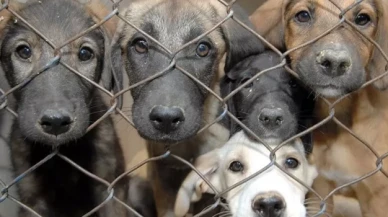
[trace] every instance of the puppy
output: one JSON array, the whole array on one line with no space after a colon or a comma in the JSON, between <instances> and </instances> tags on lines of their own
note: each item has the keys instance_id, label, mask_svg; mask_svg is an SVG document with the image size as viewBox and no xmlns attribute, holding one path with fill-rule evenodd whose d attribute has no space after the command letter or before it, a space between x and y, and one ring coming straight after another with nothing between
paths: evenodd
<instances>
[{"instance_id":1,"label":"puppy","mask_svg":"<svg viewBox=\"0 0 388 217\"><path fill-rule=\"evenodd\" d=\"M65 46L61 50L61 60L32 79L31 76L35 75L54 58L54 50L49 43L59 46L72 37L91 27L103 17L104 8L95 1L87 5L83 5L76 1L68 0L55 1L43 0L29 2L17 6L12 4L8 7L15 11L47 38L48 42L42 38L22 21L3 10L2 21L0 62L9 83L13 87L28 80L24 86L15 90L14 95L16 99L18 118L14 121L10 142L11 156L15 176L20 175L51 154L55 150L84 169L109 182L124 172L124 160L119 142L113 127L112 120L108 117L88 132L88 127L102 116L107 109L99 93L93 85L72 71L75 70L96 83L101 81L106 89L112 89L112 76L108 58L109 45L115 23L111 20L105 25L87 33ZM54 156L17 182L18 191L21 202L42 216L71 217L84 215L105 201L108 196L107 187L84 174L60 157ZM126 208L111 200L93 215L101 217L114 216L126 216ZM128 182L124 179L114 187L114 196L125 202ZM18 215L23 217L36 216L25 209L21 209Z\"/></svg>"},{"instance_id":2,"label":"puppy","mask_svg":"<svg viewBox=\"0 0 388 217\"><path fill-rule=\"evenodd\" d=\"M240 62L225 75L220 85L222 97L225 97L240 86L245 85L243 89L236 93L232 98L227 101L229 111L245 124L251 130L265 142L277 144L289 138L298 132L307 128L311 125L312 119L311 119L314 102L308 91L301 86L298 81L291 76L283 67L272 70L267 72L248 84L245 83L258 73L264 70L280 64L280 59L279 55L271 51L267 51L261 54L252 56L245 59ZM242 129L233 120L229 119L228 125L231 130L231 134ZM312 146L309 135L304 138L309 145L305 147L307 151L311 152Z\"/></svg>"},{"instance_id":3,"label":"puppy","mask_svg":"<svg viewBox=\"0 0 388 217\"><path fill-rule=\"evenodd\" d=\"M215 93L219 93L219 87L217 82L224 71L229 71L231 67L245 57L259 53L264 49L259 39L232 20L228 20L213 31L202 38L187 46L176 55L172 55L183 46L210 30L226 17L226 6L217 0L190 0L186 1L176 0L143 0L132 2L121 14L129 22L149 35L145 35L123 21L119 23L115 37L112 52L115 70L120 71L123 67L129 78L130 85L134 85L160 72L165 71L161 76L140 85L136 85L131 91L134 101L132 111L132 115L135 126L141 136L147 140L147 149L151 157L160 155L165 153L167 149L191 163L198 156L224 144L229 136L228 130L216 123L196 136L198 131L208 123L213 122L218 115L219 103L203 86L212 89ZM173 216L173 202L176 194L184 178L189 172L190 168L172 157L148 164L155 194L159 216ZM239 7L233 6L234 16L253 28L248 19L248 15ZM172 61L172 56L175 56L176 65L168 68ZM149 36L161 43L168 51L163 48L153 40ZM191 76L199 80L204 86L193 80Z\"/></svg>"},{"instance_id":4,"label":"puppy","mask_svg":"<svg viewBox=\"0 0 388 217\"><path fill-rule=\"evenodd\" d=\"M311 0L285 0L280 2L276 0L268 0L250 16L259 33L281 50L292 49L304 44L304 46L289 53L291 67L298 73L303 82L309 86L320 96L327 98L330 103L334 103L337 99L347 94L353 93L333 106L328 106L324 101L319 99L316 104L314 114L316 122L321 121L334 113L336 120L328 122L313 132L314 144L313 154L316 159L316 164L322 177L317 178L314 184L314 188L323 198L337 188L355 181L361 177L365 178L345 188L341 188L337 193L350 195L358 199L364 216L382 217L387 215L388 209L388 179L386 175L388 170L386 158L382 160L384 174L380 172L366 178L364 176L376 170L378 157L383 156L388 152L388 138L385 133L388 129L388 97L387 88L388 76L381 76L387 69L387 61L380 51L371 42L370 38L379 45L383 52L388 53L388 44L386 34L388 27L388 1L372 0L357 2L353 0L335 0L331 1ZM332 205L331 196L327 201L327 213L331 214ZM366 81L378 78L382 77L371 84L359 90ZM348 21L339 25L340 15L343 11L347 11L341 16ZM308 40L314 42L307 45ZM323 34L332 28L329 33ZM349 130L358 137L352 135Z\"/></svg>"},{"instance_id":5,"label":"puppy","mask_svg":"<svg viewBox=\"0 0 388 217\"><path fill-rule=\"evenodd\" d=\"M304 205L304 201L307 189L281 170L275 166L272 166L252 179L227 192L222 196L228 203L230 210L230 216L263 217L306 217L306 209ZM199 157L196 162L196 167L210 182L216 189L219 192L226 190L233 185L249 177L267 166L270 162L269 156L270 152L265 146L253 141L242 131L235 134L223 147L212 151ZM300 140L295 141L280 148L276 153L276 163L284 170L290 173L308 186L310 186L317 175L316 168L307 161L304 148ZM175 206L175 214L179 217L184 216L187 212L191 201L195 201L201 198L202 193L206 192L211 193L215 192L198 175L194 170L187 177L179 190ZM271 148L277 147L272 145Z\"/></svg>"}]
</instances>

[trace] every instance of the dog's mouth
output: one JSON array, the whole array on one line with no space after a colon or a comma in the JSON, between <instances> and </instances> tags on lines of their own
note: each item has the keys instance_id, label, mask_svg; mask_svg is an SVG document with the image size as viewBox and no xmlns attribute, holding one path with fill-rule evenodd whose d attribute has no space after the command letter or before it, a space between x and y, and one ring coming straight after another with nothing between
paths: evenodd
<instances>
[{"instance_id":1,"label":"dog's mouth","mask_svg":"<svg viewBox=\"0 0 388 217\"><path fill-rule=\"evenodd\" d=\"M74 130L74 127L70 127L69 131L65 132L67 133L57 134L59 135L51 134L47 133L40 130L41 138L40 141L46 145L58 146L66 144L73 141L77 141L77 139L81 138L85 133L86 129L81 132L82 131L78 132L77 130Z\"/></svg>"},{"instance_id":2,"label":"dog's mouth","mask_svg":"<svg viewBox=\"0 0 388 217\"><path fill-rule=\"evenodd\" d=\"M264 142L268 145L276 145L280 144L283 140L280 136L273 133L269 134L262 135L261 133L256 133L256 135L260 138L262 142ZM251 139L255 140L255 138L251 135L248 132L247 134Z\"/></svg>"},{"instance_id":3,"label":"dog's mouth","mask_svg":"<svg viewBox=\"0 0 388 217\"><path fill-rule=\"evenodd\" d=\"M71 142L75 142L83 136L85 135L87 129L87 125L84 126L80 123L78 121L63 125L63 127L59 129L54 127L47 123L43 122L40 120L35 122L35 125L30 122L24 123L26 122L19 122L19 126L23 135L26 139L43 145L54 146L60 146Z\"/></svg>"},{"instance_id":4,"label":"dog's mouth","mask_svg":"<svg viewBox=\"0 0 388 217\"><path fill-rule=\"evenodd\" d=\"M263 140L266 144L271 145L276 145L280 144L283 140L284 139L278 138L280 137L275 135L271 135L269 136L263 137Z\"/></svg>"},{"instance_id":5,"label":"dog's mouth","mask_svg":"<svg viewBox=\"0 0 388 217\"><path fill-rule=\"evenodd\" d=\"M159 135L153 134L155 135L150 135L144 134L139 131L138 131L140 136L141 136L145 139L150 141L152 143L162 144L167 146L171 147L179 143L196 135L196 132L184 135L184 137L183 137L176 135L161 133L156 133Z\"/></svg>"},{"instance_id":6,"label":"dog's mouth","mask_svg":"<svg viewBox=\"0 0 388 217\"><path fill-rule=\"evenodd\" d=\"M316 93L325 97L332 98L337 98L347 93L346 88L342 87L333 84L330 84L326 85L316 85L314 88L314 89Z\"/></svg>"},{"instance_id":7,"label":"dog's mouth","mask_svg":"<svg viewBox=\"0 0 388 217\"><path fill-rule=\"evenodd\" d=\"M303 82L313 90L318 95L329 98L337 98L354 91L358 89L364 83L365 77L365 70L356 59L352 58L352 64L350 68L346 73L337 75L333 75L322 72L322 67L315 63L311 57L306 57L296 64L295 68Z\"/></svg>"}]
</instances>

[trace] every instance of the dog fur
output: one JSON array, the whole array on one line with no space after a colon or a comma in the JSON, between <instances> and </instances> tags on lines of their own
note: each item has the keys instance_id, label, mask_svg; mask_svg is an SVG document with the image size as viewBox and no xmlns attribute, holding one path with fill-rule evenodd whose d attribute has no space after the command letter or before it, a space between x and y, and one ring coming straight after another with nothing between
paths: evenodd
<instances>
[{"instance_id":1,"label":"dog fur","mask_svg":"<svg viewBox=\"0 0 388 217\"><path fill-rule=\"evenodd\" d=\"M278 68L267 72L256 79L242 89L227 102L229 111L233 114L260 138L265 142L278 144L311 126L314 101L309 91L304 88L302 84L282 68ZM243 60L234 67L225 75L220 84L221 92L223 98L239 87L245 85L247 81L260 72L280 64L280 59L279 55L272 51L265 51L263 53L249 57ZM311 134L302 137L306 152L311 153L312 147ZM230 129L232 134L242 129L235 122L229 119L227 125ZM272 120L276 118L280 120Z\"/></svg>"},{"instance_id":2,"label":"dog fur","mask_svg":"<svg viewBox=\"0 0 388 217\"><path fill-rule=\"evenodd\" d=\"M341 95L357 90L366 81L377 77L385 72L387 63L380 51L348 25L344 24L318 40L312 45L306 46L289 54L291 65L300 76L303 81L312 87L318 94L328 98L331 103ZM310 1L302 1L284 0L280 5L278 0L269 0L265 4L255 11L251 18L260 34L280 49L290 49L313 39L339 22L338 14L341 12L329 1L318 0ZM366 146L337 124L332 121L314 132L314 154L321 177L316 180L314 187L320 195L325 196L337 187L350 182L375 170L377 158ZM365 87L345 98L335 106L335 117L368 144L381 156L388 152L386 131L388 127L388 109L387 105L388 95L385 89L387 88L388 76L384 76L370 86ZM388 52L388 43L386 39L388 9L388 1L368 0L362 2L344 15L351 22L365 35L374 40L380 45L384 52ZM386 216L388 209L385 205L388 197L388 179L382 172L378 172L372 176L354 184L345 189L346 194L357 198L360 203L363 216L378 217ZM348 52L347 57L352 64L343 76L326 77L319 73L313 65L308 71L308 59L315 55L321 49L332 49ZM315 114L317 120L321 120L329 115L328 106L321 100L317 100ZM299 12L306 10L313 14L311 21L302 25L296 21L304 20L305 16ZM342 1L333 1L343 9L355 2L350 0ZM383 170L387 171L387 160L383 160ZM328 212L331 212L331 197L328 201ZM365 14L370 18L368 23L358 21L365 21ZM296 18L297 14L301 15L300 19ZM322 88L325 83L330 85ZM309 63L314 64L315 60Z\"/></svg>"},{"instance_id":3,"label":"dog fur","mask_svg":"<svg viewBox=\"0 0 388 217\"><path fill-rule=\"evenodd\" d=\"M227 139L229 135L228 130L217 123L197 136L196 132L205 124L214 121L220 106L216 98L178 70L173 68L162 76L131 90L134 101L132 112L135 125L140 135L147 140L147 147L150 157L163 154L168 149L173 153L191 162L198 156L222 145ZM208 1L203 0L195 1L161 0L132 1L121 14L130 22L152 36L173 52L184 44L210 29L226 15L226 7L216 0ZM219 93L218 81L224 70L228 71L235 63L248 56L263 51L263 45L250 33L230 19L220 27L198 42L196 46L204 43L211 46L211 51L208 56L201 58L195 54L197 48L192 45L177 54L177 65L188 71L215 92ZM162 70L170 64L170 57L157 45L124 22L120 22L115 36L112 54L116 71L120 70L123 65L132 85ZM158 209L158 216L173 216L173 202L178 189L184 178L191 169L172 157L149 164L149 177L152 182ZM178 129L166 133L156 129L148 119L150 114L155 107L162 109L181 111L184 115L184 121L180 121ZM136 48L141 48L147 42L147 52L140 55ZM249 24L248 15L238 17ZM234 7L235 16L239 16L241 9ZM226 53L225 65L222 61ZM140 39L142 44L137 47Z\"/></svg>"},{"instance_id":4,"label":"dog fur","mask_svg":"<svg viewBox=\"0 0 388 217\"><path fill-rule=\"evenodd\" d=\"M304 201L307 189L298 183L274 165L263 173L231 190L222 196L228 203L230 210L230 216L261 216L306 217L306 209L304 205ZM262 169L270 163L269 154L269 150L262 144L253 141L243 131L239 131L222 147L199 157L196 162L195 166L210 182L216 189L219 192L227 189L233 185L249 177ZM285 145L276 152L276 162L284 169L302 181L309 187L317 175L317 171L315 166L309 164L301 140L297 139L289 144ZM190 202L195 201L201 198L202 193L206 192L214 194L214 192L200 176L193 170L187 177L183 183L178 193L175 208L176 217L184 216L187 212ZM274 211L266 210L262 207L255 205L261 198L278 198L282 201L280 210ZM241 170L233 171L231 167L236 161L243 165ZM296 167L288 167L287 161L291 159L298 163ZM272 144L271 149L277 146Z\"/></svg>"},{"instance_id":5,"label":"dog fur","mask_svg":"<svg viewBox=\"0 0 388 217\"><path fill-rule=\"evenodd\" d=\"M86 170L109 182L113 181L117 176L124 172L124 160L121 148L110 118L106 118L98 125L86 134L87 127L101 117L107 109L95 87L62 65L58 64L42 73L14 92L19 118L14 122L10 142L11 155L15 176L20 175L57 149L64 155ZM81 216L92 210L108 197L106 186L93 180L60 158L55 156L23 178L17 184L21 202L43 216L56 216L60 217ZM86 5L70 0L53 1L49 0L27 2L26 4L14 5L13 3L9 6L57 46L101 20L104 8L95 1ZM45 65L54 57L52 48L22 21L3 10L2 14L1 49L0 61L9 83L13 87L22 82ZM101 27L88 33L61 49L62 55L61 60L95 82L101 81L108 90L112 89L112 73L107 58L110 54L108 47L116 24L111 20ZM66 112L72 118L68 130L62 133L48 133L51 125L44 124L41 118L47 115L47 111L51 111L49 118L61 116L60 112ZM125 207L115 202L111 201L91 216L127 216ZM114 187L114 195L125 202L128 182L124 179ZM25 209L20 209L19 216L36 216Z\"/></svg>"}]
</instances>

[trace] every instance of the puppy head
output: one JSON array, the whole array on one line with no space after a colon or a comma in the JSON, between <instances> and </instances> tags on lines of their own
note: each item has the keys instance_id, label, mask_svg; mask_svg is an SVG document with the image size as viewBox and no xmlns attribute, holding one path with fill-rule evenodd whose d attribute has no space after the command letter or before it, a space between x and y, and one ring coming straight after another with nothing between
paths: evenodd
<instances>
[{"instance_id":1,"label":"puppy head","mask_svg":"<svg viewBox=\"0 0 388 217\"><path fill-rule=\"evenodd\" d=\"M296 133L298 129L298 121L301 108L301 105L305 103L309 93L301 87L291 75L282 68L277 68L259 76L256 80L248 84L228 101L228 109L235 115L258 136L263 139L268 143L278 143L290 137ZM267 51L261 54L249 57L240 62L227 73L220 85L223 98L237 88L245 84L258 73L264 70L280 64L280 59L278 55L271 51ZM230 121L232 132L239 130L234 121Z\"/></svg>"},{"instance_id":2,"label":"puppy head","mask_svg":"<svg viewBox=\"0 0 388 217\"><path fill-rule=\"evenodd\" d=\"M59 64L46 70L30 81L22 88L15 91L15 96L18 101L18 123L22 133L27 139L49 145L59 145L82 136L89 125L89 106L91 102L91 96L94 89L92 85L63 65ZM2 67L11 86L15 86L25 81L38 72L54 58L53 48L24 23L16 18L11 17L2 32L0 61ZM18 13L30 24L36 28L56 46L60 46L67 40L92 26L95 22L96 17L86 12L86 8L75 1L66 0L62 1L54 1L45 0L37 2L30 2L19 7ZM82 36L61 49L61 61L88 78L96 82L103 80L104 85L110 90L111 81L105 74L110 72L103 59L108 55L105 45L109 43L108 34L103 26Z\"/></svg>"},{"instance_id":3,"label":"puppy head","mask_svg":"<svg viewBox=\"0 0 388 217\"><path fill-rule=\"evenodd\" d=\"M382 56L362 34L378 41L387 52L388 48L386 40L379 39L379 29L386 29L386 1L368 0L361 3L351 9L344 15L358 30L353 29L349 24L345 23L339 26L313 43L290 53L291 64L303 81L314 89L317 93L326 97L337 97L358 89L368 77L374 78L384 72L386 61L382 61ZM337 0L333 3L325 0L302 1L290 0L284 1L282 5L275 0L267 2L253 14L251 18L260 32L270 40L269 36L275 36L273 42L280 46L284 45L289 50L316 38L337 24L340 20L339 16L341 12L336 5L343 10L354 4L355 0ZM267 16L275 14L267 24L260 20L263 16ZM386 78L374 83L378 87L383 89ZM374 55L379 56L379 60L370 61ZM365 73L367 68L374 70L368 70L370 74Z\"/></svg>"},{"instance_id":4,"label":"puppy head","mask_svg":"<svg viewBox=\"0 0 388 217\"><path fill-rule=\"evenodd\" d=\"M229 191L223 196L228 202L232 216L278 216L294 216L303 217L307 214L304 205L304 200L307 189L276 167L272 166L261 174L250 180ZM253 142L241 131L237 133L221 148L208 153L198 158L196 162L196 167L210 182L218 191L224 190L261 170L270 163L269 152L263 145ZM276 154L276 162L287 171L305 183L306 185L311 186L313 181L317 177L317 172L314 166L310 165L305 158L303 144L298 140L293 143L287 145L278 150ZM182 216L187 213L191 201L195 201L199 200L203 192L215 193L194 171L188 175L178 193L175 205L175 215ZM271 201L277 201L272 204Z\"/></svg>"},{"instance_id":5,"label":"puppy head","mask_svg":"<svg viewBox=\"0 0 388 217\"><path fill-rule=\"evenodd\" d=\"M134 99L133 110L134 122L141 136L147 139L162 142L175 142L192 137L203 125L204 103L208 95L206 89L175 67L173 67L160 76L131 90ZM158 1L133 1L123 14L127 20L151 36L172 52L177 51L184 45L211 29L226 16L226 7L217 1L179 1L175 0L167 1L160 0ZM220 27L210 33L195 43L188 46L175 55L176 65L182 68L208 87L212 88L218 72L221 58L226 54L227 58L225 66L226 71L235 62L247 55L258 52L262 49L262 45L255 37L232 20L228 20ZM160 46L137 30L122 22L119 26L112 55L116 62L122 63L132 85L144 80L166 69L171 63L171 55ZM240 8L236 8L236 17L240 16ZM246 13L241 15L244 19L248 22ZM121 69L121 64L117 64L116 71Z\"/></svg>"}]
</instances>

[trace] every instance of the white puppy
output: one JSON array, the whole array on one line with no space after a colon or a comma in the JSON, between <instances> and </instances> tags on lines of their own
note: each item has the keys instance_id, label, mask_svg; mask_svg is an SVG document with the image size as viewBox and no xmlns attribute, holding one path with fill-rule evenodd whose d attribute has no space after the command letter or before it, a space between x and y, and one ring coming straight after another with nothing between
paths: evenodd
<instances>
[{"instance_id":1,"label":"white puppy","mask_svg":"<svg viewBox=\"0 0 388 217\"><path fill-rule=\"evenodd\" d=\"M228 202L231 216L236 217L306 217L306 210L304 204L305 195L308 190L276 166L271 166L269 169L252 179L242 184L222 196ZM212 151L199 157L196 162L195 166L210 182L215 187L218 192L225 190L229 187L259 171L270 163L269 150L263 145L253 141L248 138L242 130L233 136L223 147ZM276 162L285 170L299 179L308 186L311 186L318 173L315 167L309 164L306 158L303 145L298 138L292 143L285 145L276 152ZM184 181L179 191L175 204L175 216L181 217L187 214L191 202L198 201L205 192L214 194L211 188L193 170ZM274 144L271 148L276 148Z\"/></svg>"}]
</instances>

